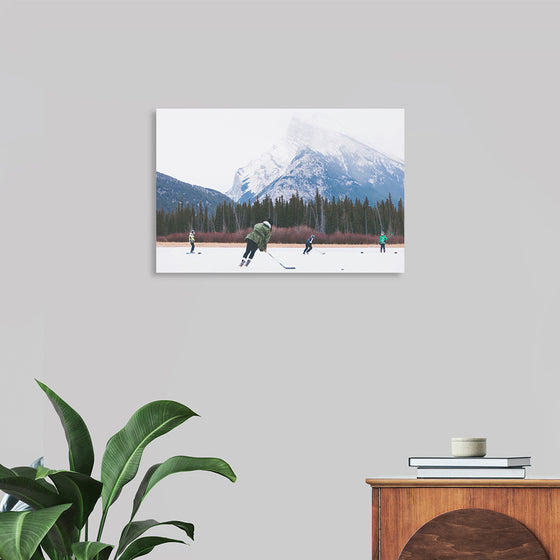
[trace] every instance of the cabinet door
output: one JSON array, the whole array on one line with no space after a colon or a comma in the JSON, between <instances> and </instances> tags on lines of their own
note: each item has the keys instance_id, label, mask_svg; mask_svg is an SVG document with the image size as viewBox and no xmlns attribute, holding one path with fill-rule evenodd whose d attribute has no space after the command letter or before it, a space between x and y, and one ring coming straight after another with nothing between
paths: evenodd
<instances>
[{"instance_id":1,"label":"cabinet door","mask_svg":"<svg viewBox=\"0 0 560 560\"><path fill-rule=\"evenodd\" d=\"M560 560L560 488L430 488L419 487L413 488L400 487L375 489L374 495L379 492L379 559L374 555L374 560L398 560L406 544L421 527L436 517L455 510L464 509L484 509L504 514L522 523L539 541L550 560Z\"/></svg>"}]
</instances>

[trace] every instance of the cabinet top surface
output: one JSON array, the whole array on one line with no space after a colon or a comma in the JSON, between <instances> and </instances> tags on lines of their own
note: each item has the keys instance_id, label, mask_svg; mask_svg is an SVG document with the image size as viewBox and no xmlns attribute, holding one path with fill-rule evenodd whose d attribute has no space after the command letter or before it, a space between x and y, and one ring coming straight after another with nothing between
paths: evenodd
<instances>
[{"instance_id":1,"label":"cabinet top surface","mask_svg":"<svg viewBox=\"0 0 560 560\"><path fill-rule=\"evenodd\" d=\"M372 488L419 487L511 487L560 488L560 479L453 479L449 478L445 479L428 479L406 478L394 478L372 479L368 478L366 481Z\"/></svg>"}]
</instances>

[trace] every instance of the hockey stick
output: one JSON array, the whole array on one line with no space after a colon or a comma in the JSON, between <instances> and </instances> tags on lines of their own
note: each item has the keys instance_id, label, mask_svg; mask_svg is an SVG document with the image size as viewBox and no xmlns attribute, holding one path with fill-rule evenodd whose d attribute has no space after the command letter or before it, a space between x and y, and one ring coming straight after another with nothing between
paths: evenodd
<instances>
[{"instance_id":1,"label":"hockey stick","mask_svg":"<svg viewBox=\"0 0 560 560\"><path fill-rule=\"evenodd\" d=\"M271 253L267 251L267 254L274 260L284 268L284 269L295 270L295 267L286 266L276 259Z\"/></svg>"}]
</instances>

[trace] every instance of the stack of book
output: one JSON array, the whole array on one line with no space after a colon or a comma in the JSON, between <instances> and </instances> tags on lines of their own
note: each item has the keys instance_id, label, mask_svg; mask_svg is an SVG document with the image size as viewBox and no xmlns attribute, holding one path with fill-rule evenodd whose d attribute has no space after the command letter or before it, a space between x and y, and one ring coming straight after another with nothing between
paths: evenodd
<instances>
[{"instance_id":1,"label":"stack of book","mask_svg":"<svg viewBox=\"0 0 560 560\"><path fill-rule=\"evenodd\" d=\"M526 475L525 467L530 466L530 457L409 457L409 466L417 468L417 478L509 478L524 479Z\"/></svg>"}]
</instances>

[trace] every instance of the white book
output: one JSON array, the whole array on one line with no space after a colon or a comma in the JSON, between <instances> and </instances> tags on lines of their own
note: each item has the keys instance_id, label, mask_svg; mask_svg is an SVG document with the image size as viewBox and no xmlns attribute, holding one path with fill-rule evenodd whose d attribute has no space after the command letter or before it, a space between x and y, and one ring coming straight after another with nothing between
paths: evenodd
<instances>
[{"instance_id":1,"label":"white book","mask_svg":"<svg viewBox=\"0 0 560 560\"><path fill-rule=\"evenodd\" d=\"M417 468L417 478L509 478L524 479L526 475L525 468L499 468L494 467L490 468Z\"/></svg>"},{"instance_id":2,"label":"white book","mask_svg":"<svg viewBox=\"0 0 560 560\"><path fill-rule=\"evenodd\" d=\"M523 467L530 466L531 457L409 457L409 466L414 467L447 467L451 468L458 467L483 467L487 468L494 467L500 467L504 468L511 467Z\"/></svg>"}]
</instances>

